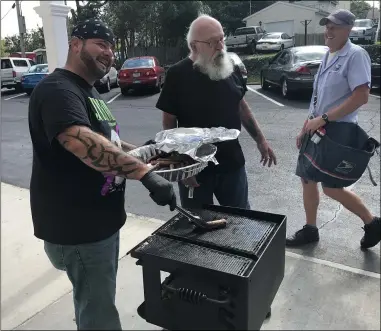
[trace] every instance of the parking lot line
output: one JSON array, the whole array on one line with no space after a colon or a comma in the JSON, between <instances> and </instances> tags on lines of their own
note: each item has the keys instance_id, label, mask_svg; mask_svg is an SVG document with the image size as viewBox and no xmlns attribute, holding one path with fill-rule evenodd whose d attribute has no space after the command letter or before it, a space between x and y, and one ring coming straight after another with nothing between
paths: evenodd
<instances>
[{"instance_id":1,"label":"parking lot line","mask_svg":"<svg viewBox=\"0 0 381 331\"><path fill-rule=\"evenodd\" d=\"M107 100L107 104L111 103L112 102L122 94L120 93L117 94L117 95L112 98L108 101Z\"/></svg>"},{"instance_id":2,"label":"parking lot line","mask_svg":"<svg viewBox=\"0 0 381 331\"><path fill-rule=\"evenodd\" d=\"M381 98L381 96L370 93L370 95L376 98Z\"/></svg>"},{"instance_id":3,"label":"parking lot line","mask_svg":"<svg viewBox=\"0 0 381 331\"><path fill-rule=\"evenodd\" d=\"M16 98L27 94L25 93L20 93L22 94L15 95L11 97L4 99L4 101L5 101Z\"/></svg>"},{"instance_id":4,"label":"parking lot line","mask_svg":"<svg viewBox=\"0 0 381 331\"><path fill-rule=\"evenodd\" d=\"M270 101L279 106L283 107L284 105L274 100L259 92L255 90L248 86L247 87L248 89L253 92L256 93L266 99Z\"/></svg>"},{"instance_id":5,"label":"parking lot line","mask_svg":"<svg viewBox=\"0 0 381 331\"><path fill-rule=\"evenodd\" d=\"M355 268L338 263L313 257L308 256L295 253L294 252L286 251L286 256L315 263L317 264L324 265L334 268L353 273L378 279L380 279L380 275L379 273L371 272L366 270Z\"/></svg>"}]
</instances>

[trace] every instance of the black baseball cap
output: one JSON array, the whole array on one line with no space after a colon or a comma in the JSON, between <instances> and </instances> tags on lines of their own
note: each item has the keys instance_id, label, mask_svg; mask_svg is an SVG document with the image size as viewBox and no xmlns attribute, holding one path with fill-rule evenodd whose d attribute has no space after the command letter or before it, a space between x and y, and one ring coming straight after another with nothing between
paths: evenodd
<instances>
[{"instance_id":1,"label":"black baseball cap","mask_svg":"<svg viewBox=\"0 0 381 331\"><path fill-rule=\"evenodd\" d=\"M353 26L356 18L354 14L348 10L344 9L340 9L333 11L331 14L326 17L322 18L319 23L322 26L326 25L329 21L337 25L344 26Z\"/></svg>"},{"instance_id":2,"label":"black baseball cap","mask_svg":"<svg viewBox=\"0 0 381 331\"><path fill-rule=\"evenodd\" d=\"M77 24L74 28L71 34L71 37L76 37L82 39L96 39L94 38L101 39L107 41L115 47L115 37L111 29L105 23L100 20L96 19L88 19L84 21Z\"/></svg>"}]
</instances>

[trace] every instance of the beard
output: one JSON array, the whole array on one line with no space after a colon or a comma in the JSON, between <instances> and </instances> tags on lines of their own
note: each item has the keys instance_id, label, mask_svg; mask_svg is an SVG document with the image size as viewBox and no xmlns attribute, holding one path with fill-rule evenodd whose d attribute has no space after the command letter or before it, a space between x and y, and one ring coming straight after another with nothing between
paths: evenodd
<instances>
[{"instance_id":1,"label":"beard","mask_svg":"<svg viewBox=\"0 0 381 331\"><path fill-rule=\"evenodd\" d=\"M210 79L216 81L225 79L229 77L233 73L234 69L233 64L226 51L227 50L223 50L215 55L215 57L211 60L202 55L204 54L199 54L193 65L197 68L203 73L207 75Z\"/></svg>"},{"instance_id":2,"label":"beard","mask_svg":"<svg viewBox=\"0 0 381 331\"><path fill-rule=\"evenodd\" d=\"M107 59L100 56L94 57L84 48L82 48L80 55L81 60L82 60L86 67L88 72L97 80L103 78L110 70L111 66L111 62ZM98 61L102 61L105 65L103 65Z\"/></svg>"}]
</instances>

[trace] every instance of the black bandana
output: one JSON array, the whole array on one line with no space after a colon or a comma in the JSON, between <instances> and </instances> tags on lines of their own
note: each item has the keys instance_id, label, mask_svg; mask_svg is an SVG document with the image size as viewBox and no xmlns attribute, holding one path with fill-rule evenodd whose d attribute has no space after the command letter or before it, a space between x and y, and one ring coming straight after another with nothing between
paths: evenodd
<instances>
[{"instance_id":1,"label":"black bandana","mask_svg":"<svg viewBox=\"0 0 381 331\"><path fill-rule=\"evenodd\" d=\"M99 20L95 19L88 19L83 22L78 23L73 30L71 36L73 37L77 37L81 39L94 39L92 38L102 39L110 43L115 47L115 40L114 35L110 28L106 24Z\"/></svg>"}]
</instances>

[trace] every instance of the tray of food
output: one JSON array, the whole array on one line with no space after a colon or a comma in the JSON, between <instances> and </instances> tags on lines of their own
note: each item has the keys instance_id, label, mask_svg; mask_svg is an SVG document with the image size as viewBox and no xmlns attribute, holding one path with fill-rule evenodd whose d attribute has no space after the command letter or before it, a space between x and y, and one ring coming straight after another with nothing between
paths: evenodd
<instances>
[{"instance_id":1,"label":"tray of food","mask_svg":"<svg viewBox=\"0 0 381 331\"><path fill-rule=\"evenodd\" d=\"M127 153L133 156L148 164L157 165L157 169L153 171L162 176L169 181L173 182L177 182L196 175L202 171L208 164L208 160L204 162L197 160L186 154L181 154L175 151L169 153L159 150L156 145L148 145L139 147ZM214 156L217 150L215 146L211 144L207 144L202 146L197 150L196 155L200 158L207 156Z\"/></svg>"}]
</instances>

